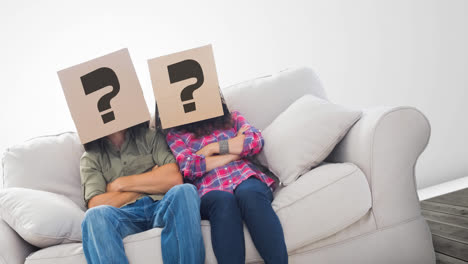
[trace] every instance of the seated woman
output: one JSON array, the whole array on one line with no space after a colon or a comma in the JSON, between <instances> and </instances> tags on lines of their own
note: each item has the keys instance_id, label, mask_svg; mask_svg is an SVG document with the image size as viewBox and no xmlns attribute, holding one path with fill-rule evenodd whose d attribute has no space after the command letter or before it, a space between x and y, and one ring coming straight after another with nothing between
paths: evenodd
<instances>
[{"instance_id":1,"label":"seated woman","mask_svg":"<svg viewBox=\"0 0 468 264\"><path fill-rule=\"evenodd\" d=\"M231 114L223 100L224 115L214 118L184 125L171 129L167 134L166 139L179 165L182 174L186 181L192 182L197 188L201 201L200 209L202 219L210 221L212 245L218 263L245 263L245 249L243 227L243 220L259 253L266 263L288 263L288 257L281 224L271 205L273 197L272 192L274 181L256 168L247 158L260 152L264 142L260 131L250 125L240 113L234 110Z\"/></svg>"}]
</instances>

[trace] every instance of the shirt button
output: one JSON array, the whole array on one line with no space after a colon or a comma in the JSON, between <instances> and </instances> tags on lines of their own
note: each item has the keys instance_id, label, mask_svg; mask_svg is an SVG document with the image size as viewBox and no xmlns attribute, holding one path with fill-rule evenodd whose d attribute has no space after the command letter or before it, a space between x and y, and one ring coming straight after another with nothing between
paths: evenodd
<instances>
[{"instance_id":1,"label":"shirt button","mask_svg":"<svg viewBox=\"0 0 468 264\"><path fill-rule=\"evenodd\" d=\"M125 165L128 163L125 161L122 163Z\"/></svg>"},{"instance_id":2,"label":"shirt button","mask_svg":"<svg viewBox=\"0 0 468 264\"><path fill-rule=\"evenodd\" d=\"M191 158L192 157L188 157L187 160L190 160Z\"/></svg>"},{"instance_id":3,"label":"shirt button","mask_svg":"<svg viewBox=\"0 0 468 264\"><path fill-rule=\"evenodd\" d=\"M229 180L229 183L232 183L232 180Z\"/></svg>"}]
</instances>

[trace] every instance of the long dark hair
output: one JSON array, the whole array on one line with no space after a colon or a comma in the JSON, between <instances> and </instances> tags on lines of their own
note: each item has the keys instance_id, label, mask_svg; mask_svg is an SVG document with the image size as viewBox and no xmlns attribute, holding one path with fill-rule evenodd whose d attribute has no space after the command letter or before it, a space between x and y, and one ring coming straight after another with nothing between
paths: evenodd
<instances>
[{"instance_id":1,"label":"long dark hair","mask_svg":"<svg viewBox=\"0 0 468 264\"><path fill-rule=\"evenodd\" d=\"M85 151L90 152L88 151L96 150L100 150L101 146L102 146L102 142L106 137L107 136L100 138L90 142L83 144ZM139 130L143 128L149 128L149 121L147 121L142 123L141 123L131 127L127 129L127 133L128 132L136 133Z\"/></svg>"},{"instance_id":2,"label":"long dark hair","mask_svg":"<svg viewBox=\"0 0 468 264\"><path fill-rule=\"evenodd\" d=\"M221 99L223 111L223 115L216 117L204 120L186 124L168 129L162 130L166 134L172 129L179 132L184 132L193 133L196 138L199 138L211 134L215 130L223 130L232 129L233 125L231 114L225 101L223 96L221 96ZM156 127L160 129L160 121L157 109L157 104L156 106Z\"/></svg>"}]
</instances>

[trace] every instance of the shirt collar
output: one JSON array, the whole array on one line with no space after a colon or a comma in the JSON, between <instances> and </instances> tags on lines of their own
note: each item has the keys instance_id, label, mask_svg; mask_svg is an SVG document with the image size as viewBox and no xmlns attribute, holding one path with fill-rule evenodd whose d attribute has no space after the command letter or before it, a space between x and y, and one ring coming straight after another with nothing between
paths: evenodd
<instances>
[{"instance_id":1,"label":"shirt collar","mask_svg":"<svg viewBox=\"0 0 468 264\"><path fill-rule=\"evenodd\" d=\"M125 133L125 138L120 150L118 150L112 142L106 136L102 142L104 148L111 151L112 153L116 154L120 152L124 152L126 148L127 148L130 141L134 139L134 133L132 129L127 129Z\"/></svg>"}]
</instances>

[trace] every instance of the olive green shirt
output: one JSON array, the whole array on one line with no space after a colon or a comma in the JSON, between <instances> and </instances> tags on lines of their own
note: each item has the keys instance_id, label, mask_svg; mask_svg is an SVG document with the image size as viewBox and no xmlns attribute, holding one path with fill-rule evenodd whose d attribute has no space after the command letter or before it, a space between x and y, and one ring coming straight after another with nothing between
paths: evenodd
<instances>
[{"instance_id":1,"label":"olive green shirt","mask_svg":"<svg viewBox=\"0 0 468 264\"><path fill-rule=\"evenodd\" d=\"M86 205L93 196L105 193L107 184L120 177L143 173L149 171L156 165L161 166L170 163L175 163L176 161L166 142L165 138L161 133L149 128L139 128L135 129L129 129L126 131L125 140L119 151L107 138L102 139L96 148L83 154L80 161L80 170L83 194ZM149 196L154 200L158 200L162 199L163 195L143 195L138 198L139 199L145 196Z\"/></svg>"}]
</instances>

